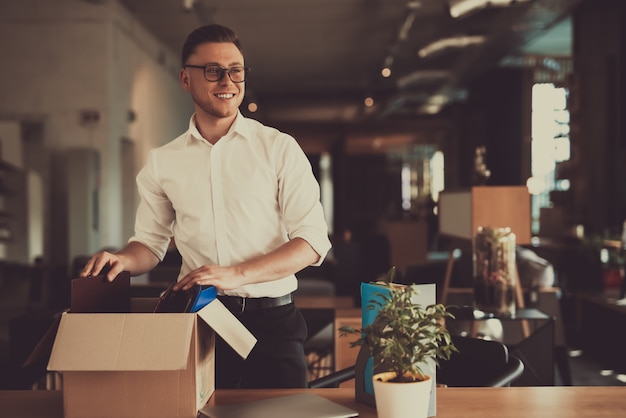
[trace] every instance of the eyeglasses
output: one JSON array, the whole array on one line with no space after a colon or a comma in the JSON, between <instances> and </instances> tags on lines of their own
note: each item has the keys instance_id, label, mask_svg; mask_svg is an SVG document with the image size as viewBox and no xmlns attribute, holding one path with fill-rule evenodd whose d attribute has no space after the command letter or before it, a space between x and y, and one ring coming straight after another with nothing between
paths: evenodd
<instances>
[{"instance_id":1,"label":"eyeglasses","mask_svg":"<svg viewBox=\"0 0 626 418\"><path fill-rule=\"evenodd\" d=\"M202 66L198 65L184 65L184 67L197 68L204 70L204 76L206 81L215 82L222 80L225 74L227 74L232 82L236 83L240 83L245 81L247 75L250 70L249 67L238 66L230 68L224 68L220 66L211 64Z\"/></svg>"}]
</instances>

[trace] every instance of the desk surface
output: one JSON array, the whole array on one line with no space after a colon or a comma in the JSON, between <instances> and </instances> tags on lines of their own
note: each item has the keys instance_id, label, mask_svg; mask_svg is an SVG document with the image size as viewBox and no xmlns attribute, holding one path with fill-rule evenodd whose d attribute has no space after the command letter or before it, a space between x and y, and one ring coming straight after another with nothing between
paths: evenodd
<instances>
[{"instance_id":1,"label":"desk surface","mask_svg":"<svg viewBox=\"0 0 626 418\"><path fill-rule=\"evenodd\" d=\"M604 417L626 417L626 388L617 386L607 387L560 386L553 387L460 388L439 388L437 394L437 418L496 418L521 417L528 418L537 417L566 418L587 417L591 418ZM58 391L0 391L0 411L3 417L22 418L62 418L62 393ZM215 405L254 400L299 393L307 390L358 411L360 418L377 418L375 408L355 401L353 389L296 389L274 390L217 390L208 403Z\"/></svg>"},{"instance_id":2,"label":"desk surface","mask_svg":"<svg viewBox=\"0 0 626 418\"><path fill-rule=\"evenodd\" d=\"M296 306L301 309L339 309L354 308L354 299L350 296L303 296L296 293L294 299Z\"/></svg>"}]
</instances>

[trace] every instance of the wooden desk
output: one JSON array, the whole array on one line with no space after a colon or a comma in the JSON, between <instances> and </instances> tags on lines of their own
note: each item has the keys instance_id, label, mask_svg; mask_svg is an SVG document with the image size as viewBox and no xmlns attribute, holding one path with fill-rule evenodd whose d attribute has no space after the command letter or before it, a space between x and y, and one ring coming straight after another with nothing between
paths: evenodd
<instances>
[{"instance_id":1,"label":"wooden desk","mask_svg":"<svg viewBox=\"0 0 626 418\"><path fill-rule=\"evenodd\" d=\"M339 328L346 326L351 326L357 329L361 327L362 317L362 312L361 308L352 308L350 309L339 309L335 310L334 332L334 361L335 371L341 370L348 367L355 365L359 351L359 347L350 347L351 342L358 338L354 335L342 337L340 335ZM349 381L342 383L340 387L354 387L355 383L354 378Z\"/></svg>"},{"instance_id":2,"label":"wooden desk","mask_svg":"<svg viewBox=\"0 0 626 418\"><path fill-rule=\"evenodd\" d=\"M301 296L296 294L294 297L294 304L300 309L345 309L354 307L354 299L350 296Z\"/></svg>"},{"instance_id":3,"label":"wooden desk","mask_svg":"<svg viewBox=\"0 0 626 418\"><path fill-rule=\"evenodd\" d=\"M440 388L437 392L437 418L516 418L549 417L553 418L598 417L626 417L626 387L561 387L516 387L494 388ZM346 406L359 412L359 418L377 418L375 408L355 401L353 389L342 388L338 389L313 389L314 393ZM243 391L225 390L216 392L210 401L212 405L239 402L243 398L250 400L262 399L271 396L283 396L302 391L303 390L249 390Z\"/></svg>"},{"instance_id":4,"label":"wooden desk","mask_svg":"<svg viewBox=\"0 0 626 418\"><path fill-rule=\"evenodd\" d=\"M603 417L626 417L626 387L604 387L560 386L553 387L460 388L439 388L437 394L437 418L519 418L548 417L552 418ZM58 391L0 391L0 411L2 417L21 418L62 418L62 393ZM354 389L286 389L282 390L219 390L210 398L209 405L217 405L282 396L309 391L346 406L359 412L359 418L377 418L376 408L354 401Z\"/></svg>"},{"instance_id":5,"label":"wooden desk","mask_svg":"<svg viewBox=\"0 0 626 418\"><path fill-rule=\"evenodd\" d=\"M316 339L311 356L307 358L311 372L308 380L313 380L326 375L331 372L340 370L355 365L360 347L350 347L351 342L358 338L353 335L345 337L340 336L339 328L349 325L355 328L361 328L361 308L342 308L343 303L340 299L337 307L331 306L338 301L331 298L326 298L328 306L324 308L319 308L319 303L309 304L310 300L300 307L303 316L307 324L310 338L318 333L324 335L323 340ZM355 379L340 383L340 387L355 387ZM319 347L321 340L324 347L318 353ZM305 343L305 352L307 352L307 343ZM328 355L332 349L332 358ZM323 362L320 368L320 357ZM331 338L327 338L330 333ZM328 330L329 325L332 329Z\"/></svg>"},{"instance_id":6,"label":"wooden desk","mask_svg":"<svg viewBox=\"0 0 626 418\"><path fill-rule=\"evenodd\" d=\"M63 418L63 406L62 391L56 390L47 391L45 390L37 390L33 391L25 390L16 390L0 391L0 417L23 418Z\"/></svg>"}]
</instances>

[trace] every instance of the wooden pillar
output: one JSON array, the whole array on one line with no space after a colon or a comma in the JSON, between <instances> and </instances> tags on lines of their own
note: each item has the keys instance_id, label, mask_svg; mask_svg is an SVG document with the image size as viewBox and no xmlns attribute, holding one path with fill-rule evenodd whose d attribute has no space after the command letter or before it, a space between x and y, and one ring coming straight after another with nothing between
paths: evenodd
<instances>
[{"instance_id":1,"label":"wooden pillar","mask_svg":"<svg viewBox=\"0 0 626 418\"><path fill-rule=\"evenodd\" d=\"M573 157L577 162L576 176L572 181L575 203L579 209L589 232L602 233L609 227L620 227L626 216L626 129L626 76L624 67L626 62L626 13L622 0L584 0L573 15L573 49L574 71L572 97L573 104L571 141Z\"/></svg>"}]
</instances>

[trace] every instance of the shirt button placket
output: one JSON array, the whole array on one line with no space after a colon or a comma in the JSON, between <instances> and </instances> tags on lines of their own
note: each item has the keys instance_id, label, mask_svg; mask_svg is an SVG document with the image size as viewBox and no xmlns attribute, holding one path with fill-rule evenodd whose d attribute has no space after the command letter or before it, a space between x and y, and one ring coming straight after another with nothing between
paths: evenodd
<instances>
[{"instance_id":1,"label":"shirt button placket","mask_svg":"<svg viewBox=\"0 0 626 418\"><path fill-rule=\"evenodd\" d=\"M227 242L227 238L225 224L225 216L223 182L222 162L221 153L222 146L218 143L213 146L211 154L211 181L212 199L214 218L214 223L218 261L219 265L226 266L230 265L230 259Z\"/></svg>"}]
</instances>

